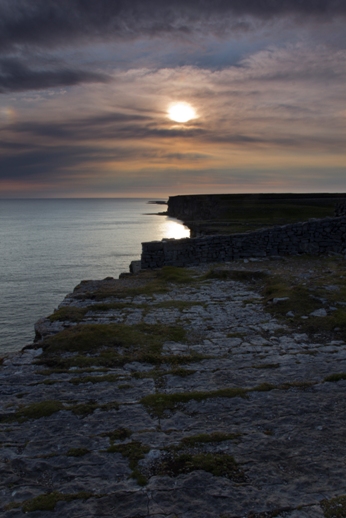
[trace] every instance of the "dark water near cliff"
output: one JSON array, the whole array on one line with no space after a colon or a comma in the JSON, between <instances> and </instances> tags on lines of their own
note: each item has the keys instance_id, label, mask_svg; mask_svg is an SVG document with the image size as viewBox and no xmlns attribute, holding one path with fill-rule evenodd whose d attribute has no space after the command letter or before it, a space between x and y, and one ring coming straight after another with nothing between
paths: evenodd
<instances>
[{"instance_id":1,"label":"dark water near cliff","mask_svg":"<svg viewBox=\"0 0 346 518\"><path fill-rule=\"evenodd\" d=\"M190 232L178 222L169 218L152 214L165 210L165 206L147 204L147 199L59 199L54 200L0 200L0 357L3 353L19 350L34 339L33 325L40 317L49 315L69 292L83 279L100 279L110 276L117 278L121 272L127 272L131 261L140 259L141 242L173 237L178 238L188 236Z\"/></svg>"}]
</instances>

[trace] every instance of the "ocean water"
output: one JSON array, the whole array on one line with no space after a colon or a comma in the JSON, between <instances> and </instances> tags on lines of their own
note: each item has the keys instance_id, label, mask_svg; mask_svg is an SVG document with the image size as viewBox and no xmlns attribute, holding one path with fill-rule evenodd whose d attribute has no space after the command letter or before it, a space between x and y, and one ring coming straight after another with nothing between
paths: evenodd
<instances>
[{"instance_id":1,"label":"ocean water","mask_svg":"<svg viewBox=\"0 0 346 518\"><path fill-rule=\"evenodd\" d=\"M129 265L132 260L140 260L141 242L171 238L189 237L189 231L179 221L156 214L165 210L165 205L148 204L148 199L31 199L27 200L0 200L0 356L20 349L34 340L34 324L39 318L50 315L67 294L83 279L102 279L108 276L117 278L121 272L129 272Z\"/></svg>"}]
</instances>

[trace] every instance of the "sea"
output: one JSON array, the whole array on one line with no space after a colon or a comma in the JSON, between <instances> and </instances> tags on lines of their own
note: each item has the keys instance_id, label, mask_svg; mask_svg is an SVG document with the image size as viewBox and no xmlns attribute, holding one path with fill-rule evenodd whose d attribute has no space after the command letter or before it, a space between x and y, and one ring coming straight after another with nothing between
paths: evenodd
<instances>
[{"instance_id":1,"label":"sea","mask_svg":"<svg viewBox=\"0 0 346 518\"><path fill-rule=\"evenodd\" d=\"M134 198L114 198L110 199L0 199L0 357L19 350L34 341L34 323L42 317L50 315L63 299L83 279L102 279L109 276L116 278L123 272L128 272L131 261L140 259L142 242L172 238L190 237L189 230L180 222L158 213L166 211L166 205L149 203L152 199Z\"/></svg>"}]
</instances>

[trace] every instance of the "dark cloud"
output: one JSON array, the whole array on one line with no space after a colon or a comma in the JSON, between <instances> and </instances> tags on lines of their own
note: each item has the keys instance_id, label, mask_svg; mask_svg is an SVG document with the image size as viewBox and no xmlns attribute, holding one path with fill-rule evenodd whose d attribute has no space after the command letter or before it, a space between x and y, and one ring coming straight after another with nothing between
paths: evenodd
<instances>
[{"instance_id":1,"label":"dark cloud","mask_svg":"<svg viewBox=\"0 0 346 518\"><path fill-rule=\"evenodd\" d=\"M276 16L296 14L306 17L317 16L327 17L346 14L346 4L344 0L201 0L178 0L167 2L160 0L100 0L33 0L2 0L0 7L0 48L6 49L19 45L53 46L57 44L67 44L77 39L100 38L134 38L145 35L153 36L162 34L189 33L195 30L219 31L222 26L224 30L229 22L236 23L236 27L241 29L242 23L247 28L246 21L238 22L233 18L248 16L252 16L264 19Z\"/></svg>"},{"instance_id":2,"label":"dark cloud","mask_svg":"<svg viewBox=\"0 0 346 518\"><path fill-rule=\"evenodd\" d=\"M0 59L0 93L13 92L48 88L70 86L88 82L106 82L110 78L105 74L97 73L89 71L78 70L74 70L67 68L59 68L55 70L44 69L36 70L30 68L17 59L5 58Z\"/></svg>"},{"instance_id":3,"label":"dark cloud","mask_svg":"<svg viewBox=\"0 0 346 518\"><path fill-rule=\"evenodd\" d=\"M4 129L9 130L14 133L25 133L32 136L37 136L41 138L49 138L68 140L73 139L74 142L90 140L95 141L99 141L111 139L126 140L152 138L193 138L202 136L206 131L195 127L167 128L156 127L151 117L142 115L128 115L120 113L112 113L93 117L84 118L62 122L17 122Z\"/></svg>"},{"instance_id":4,"label":"dark cloud","mask_svg":"<svg viewBox=\"0 0 346 518\"><path fill-rule=\"evenodd\" d=\"M0 155L0 180L20 180L32 178L38 181L43 178L48 179L57 178L61 176L66 178L66 169L68 169L71 177L78 176L78 171L84 172L87 167L94 167L96 171L101 164L110 161L122 161L127 159L137 153L135 148L131 150L118 147L114 147L111 149L102 148L95 145L84 146L73 143L69 145L37 145L33 144L15 152L9 152L5 145L6 154ZM3 151L1 143L0 144L0 152ZM138 150L138 156L142 153Z\"/></svg>"}]
</instances>

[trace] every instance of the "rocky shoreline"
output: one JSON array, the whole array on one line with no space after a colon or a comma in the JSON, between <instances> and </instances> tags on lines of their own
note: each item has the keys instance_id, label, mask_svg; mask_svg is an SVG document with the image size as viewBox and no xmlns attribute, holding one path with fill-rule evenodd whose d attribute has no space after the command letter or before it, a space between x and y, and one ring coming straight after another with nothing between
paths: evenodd
<instances>
[{"instance_id":1,"label":"rocky shoreline","mask_svg":"<svg viewBox=\"0 0 346 518\"><path fill-rule=\"evenodd\" d=\"M1 475L1 517L16 518L28 513L35 517L200 518L329 518L346 516L345 475L346 345L342 327L335 326L335 315L344 310L344 257L268 259L182 269L167 268L97 281L84 281L66 297L56 313L36 324L38 342L3 361L0 368L1 390L0 433ZM293 292L286 294L278 279L286 278L308 301L299 309Z\"/></svg>"}]
</instances>

